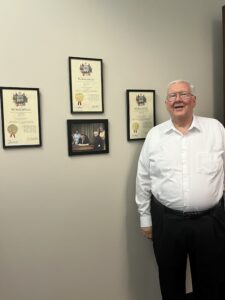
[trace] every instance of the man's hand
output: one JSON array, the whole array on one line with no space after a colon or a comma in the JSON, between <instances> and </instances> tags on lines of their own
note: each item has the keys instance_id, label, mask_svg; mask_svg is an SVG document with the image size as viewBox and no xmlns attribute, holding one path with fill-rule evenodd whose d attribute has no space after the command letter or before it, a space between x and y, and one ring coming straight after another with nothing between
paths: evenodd
<instances>
[{"instance_id":1,"label":"man's hand","mask_svg":"<svg viewBox=\"0 0 225 300\"><path fill-rule=\"evenodd\" d=\"M148 239L152 239L152 227L142 227L141 229L144 236L145 237Z\"/></svg>"}]
</instances>

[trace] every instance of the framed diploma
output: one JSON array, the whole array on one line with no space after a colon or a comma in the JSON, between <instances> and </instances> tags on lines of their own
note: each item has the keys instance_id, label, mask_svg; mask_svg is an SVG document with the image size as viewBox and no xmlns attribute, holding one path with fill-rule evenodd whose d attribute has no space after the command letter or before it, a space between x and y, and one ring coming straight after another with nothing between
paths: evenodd
<instances>
[{"instance_id":1,"label":"framed diploma","mask_svg":"<svg viewBox=\"0 0 225 300\"><path fill-rule=\"evenodd\" d=\"M108 125L108 119L89 119L87 120L67 120L68 144L68 150L69 156L78 155L93 154L97 154L108 153L109 151Z\"/></svg>"},{"instance_id":2,"label":"framed diploma","mask_svg":"<svg viewBox=\"0 0 225 300\"><path fill-rule=\"evenodd\" d=\"M41 146L42 142L41 141L40 114L40 110L39 89L35 88L26 88L0 87L1 106L2 128L3 146L4 148L21 147L36 147Z\"/></svg>"},{"instance_id":3,"label":"framed diploma","mask_svg":"<svg viewBox=\"0 0 225 300\"><path fill-rule=\"evenodd\" d=\"M148 132L155 124L155 111L154 107L155 99L155 90L126 90L127 100L127 137L128 141L137 140L144 140Z\"/></svg>"},{"instance_id":4,"label":"framed diploma","mask_svg":"<svg viewBox=\"0 0 225 300\"><path fill-rule=\"evenodd\" d=\"M69 65L70 87L71 113L103 113L104 109L103 102L103 66L102 59L87 58L73 57L69 57Z\"/></svg>"}]
</instances>

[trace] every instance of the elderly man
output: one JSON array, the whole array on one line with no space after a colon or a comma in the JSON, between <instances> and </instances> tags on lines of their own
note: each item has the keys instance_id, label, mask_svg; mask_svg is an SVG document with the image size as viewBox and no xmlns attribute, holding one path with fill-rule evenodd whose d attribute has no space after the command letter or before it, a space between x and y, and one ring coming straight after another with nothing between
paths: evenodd
<instances>
[{"instance_id":1,"label":"elderly man","mask_svg":"<svg viewBox=\"0 0 225 300\"><path fill-rule=\"evenodd\" d=\"M143 235L147 238L152 240L159 271L160 286L163 300L185 300L185 276L187 256L189 256L192 276L194 300L225 300L225 295L224 291L225 287L224 275L225 271L225 217L223 198L224 188L225 144L225 130L221 123L214 119L195 116L193 112L196 102L192 86L189 82L182 80L175 80L168 85L165 103L171 119L155 127L148 133L139 158L136 186L136 197Z\"/></svg>"}]
</instances>

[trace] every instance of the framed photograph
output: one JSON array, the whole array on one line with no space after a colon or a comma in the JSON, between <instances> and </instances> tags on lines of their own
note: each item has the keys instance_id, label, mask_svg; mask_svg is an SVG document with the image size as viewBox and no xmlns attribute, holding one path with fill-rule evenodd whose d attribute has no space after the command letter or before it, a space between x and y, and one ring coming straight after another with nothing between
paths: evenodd
<instances>
[{"instance_id":1,"label":"framed photograph","mask_svg":"<svg viewBox=\"0 0 225 300\"><path fill-rule=\"evenodd\" d=\"M3 148L24 147L37 147L42 145L41 137L40 114L40 101L39 90L40 89L36 88L0 87L1 106L2 128Z\"/></svg>"},{"instance_id":2,"label":"framed photograph","mask_svg":"<svg viewBox=\"0 0 225 300\"><path fill-rule=\"evenodd\" d=\"M94 154L100 154L109 152L109 148L108 125L108 120L104 119L89 119L87 120L67 120L68 140L68 150L69 156L77 155Z\"/></svg>"},{"instance_id":3,"label":"framed photograph","mask_svg":"<svg viewBox=\"0 0 225 300\"><path fill-rule=\"evenodd\" d=\"M127 137L128 141L137 140L144 140L148 132L155 124L155 90L126 90L127 100Z\"/></svg>"},{"instance_id":4,"label":"framed photograph","mask_svg":"<svg viewBox=\"0 0 225 300\"><path fill-rule=\"evenodd\" d=\"M87 58L73 57L69 57L69 65L70 87L71 113L104 113L103 90L103 64L102 59Z\"/></svg>"}]
</instances>

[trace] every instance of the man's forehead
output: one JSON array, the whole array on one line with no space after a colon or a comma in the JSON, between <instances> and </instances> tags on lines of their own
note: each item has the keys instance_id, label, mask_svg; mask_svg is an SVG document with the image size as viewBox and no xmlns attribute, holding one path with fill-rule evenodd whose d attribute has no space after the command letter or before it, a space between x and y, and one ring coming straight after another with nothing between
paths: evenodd
<instances>
[{"instance_id":1,"label":"man's forehead","mask_svg":"<svg viewBox=\"0 0 225 300\"><path fill-rule=\"evenodd\" d=\"M179 91L189 91L191 90L189 84L185 82L178 82L180 83L175 83L171 85L170 86L168 90L168 93Z\"/></svg>"}]
</instances>

